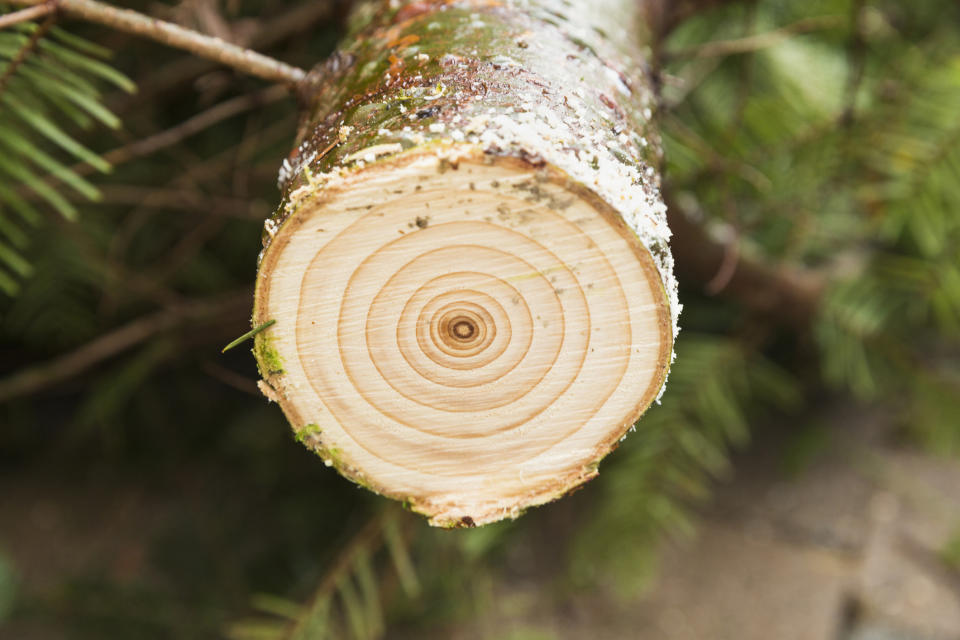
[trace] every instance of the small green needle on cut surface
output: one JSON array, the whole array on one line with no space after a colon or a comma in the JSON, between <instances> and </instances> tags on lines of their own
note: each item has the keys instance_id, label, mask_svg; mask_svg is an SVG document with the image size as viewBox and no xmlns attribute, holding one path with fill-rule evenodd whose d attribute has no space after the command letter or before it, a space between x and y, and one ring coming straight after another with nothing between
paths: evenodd
<instances>
[{"instance_id":1,"label":"small green needle on cut surface","mask_svg":"<svg viewBox=\"0 0 960 640\"><path fill-rule=\"evenodd\" d=\"M251 338L276 323L276 319L272 319L254 328L231 342L222 349L222 354Z\"/></svg>"}]
</instances>

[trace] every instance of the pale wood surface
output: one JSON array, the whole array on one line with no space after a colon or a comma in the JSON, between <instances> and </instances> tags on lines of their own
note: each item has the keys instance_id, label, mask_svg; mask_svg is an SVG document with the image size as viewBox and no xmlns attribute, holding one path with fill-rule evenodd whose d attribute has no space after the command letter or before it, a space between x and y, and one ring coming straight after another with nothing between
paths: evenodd
<instances>
[{"instance_id":1,"label":"pale wood surface","mask_svg":"<svg viewBox=\"0 0 960 640\"><path fill-rule=\"evenodd\" d=\"M260 340L282 364L282 372L265 377L300 436L343 473L372 489L405 500L439 524L476 524L516 514L524 507L550 500L595 475L597 462L613 447L660 391L672 349L671 319L661 279L651 256L610 206L559 176L517 160L449 162L430 153L368 167L302 202L298 214L275 235L261 267L255 321L276 320Z\"/></svg>"}]
</instances>

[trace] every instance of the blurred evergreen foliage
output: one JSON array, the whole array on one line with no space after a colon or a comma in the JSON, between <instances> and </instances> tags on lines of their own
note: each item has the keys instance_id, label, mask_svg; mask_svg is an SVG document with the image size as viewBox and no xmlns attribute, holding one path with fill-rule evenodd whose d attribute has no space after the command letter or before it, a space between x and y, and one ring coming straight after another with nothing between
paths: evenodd
<instances>
[{"instance_id":1,"label":"blurred evergreen foliage","mask_svg":"<svg viewBox=\"0 0 960 640\"><path fill-rule=\"evenodd\" d=\"M71 162L106 171L103 155L261 89L256 82L203 66L191 74L181 55L116 36L106 43L127 53L106 67L105 50L78 37L103 33L83 25L53 26L31 45L42 26L25 22L0 34L0 290L0 385L33 365L116 336L171 309L176 313L135 342L90 362L78 375L38 386L38 392L0 404L0 480L41 469L71 486L79 478L178 496L166 526L147 532L151 573L124 587L104 575L71 577L59 594L19 593L12 620L26 625L47 616L86 637L374 638L388 626L413 633L479 617L490 599L492 566L515 560L510 550L534 549L556 518L567 524L563 589L595 585L626 593L646 585L662 535L692 530L691 506L706 497L712 477L729 471L729 448L747 443L752 426L767 421L805 426L811 408L840 394L883 405L901 416L906 441L943 455L960 454L960 52L960 6L951 0L761 0L731 3L682 23L665 44L663 132L666 145L665 190L745 258L808 270L827 285L808 333L778 326L724 295L722 283L682 282L683 328L663 404L652 408L583 492L512 522L472 531L436 531L344 482L295 444L280 414L257 395L253 360L239 348L220 356L219 348L245 329L247 308L223 302L221 312L190 311L233 291L242 300L253 277L262 221L277 199L274 175L292 140L297 115L292 102L253 101L209 126L94 178ZM307 68L330 52L342 28L328 17L270 52ZM220 3L229 23L249 26L296 9L296 2L244 0ZM107 85L129 90L134 77L142 95L102 94Z\"/></svg>"},{"instance_id":2,"label":"blurred evergreen foliage","mask_svg":"<svg viewBox=\"0 0 960 640\"><path fill-rule=\"evenodd\" d=\"M671 109L665 122L670 189L695 199L699 208L737 235L743 252L771 261L799 263L822 273L829 286L814 327L823 384L867 400L882 400L901 413L905 429L937 451L950 454L960 450L960 248L960 122L956 107L960 100L960 6L947 2L898 3L853 1L764 2L732 8L721 16L689 21L674 34L670 44L691 56L668 65L668 72L679 81L664 92ZM716 39L732 40L807 23L823 27L744 54L717 55ZM697 44L714 41L710 57L698 56Z\"/></svg>"},{"instance_id":3,"label":"blurred evergreen foliage","mask_svg":"<svg viewBox=\"0 0 960 640\"><path fill-rule=\"evenodd\" d=\"M19 291L21 279L32 275L33 268L25 255L31 227L41 223L36 198L68 220L76 220L77 208L60 191L68 188L90 200L99 199L99 192L95 186L67 164L71 160L81 161L102 173L110 170L109 163L80 143L61 125L65 122L76 130L90 129L93 124L117 128L121 121L102 104L101 86L105 84L132 92L134 85L128 78L103 61L110 51L54 26L51 18L42 23L22 22L0 32L0 143L0 292L13 296ZM10 10L0 3L0 14Z\"/></svg>"}]
</instances>

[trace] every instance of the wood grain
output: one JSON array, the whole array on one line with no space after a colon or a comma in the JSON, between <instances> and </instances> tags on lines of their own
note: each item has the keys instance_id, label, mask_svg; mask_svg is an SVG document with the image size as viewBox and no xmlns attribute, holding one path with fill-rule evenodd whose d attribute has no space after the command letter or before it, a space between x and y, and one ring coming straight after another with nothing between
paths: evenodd
<instances>
[{"instance_id":1,"label":"wood grain","mask_svg":"<svg viewBox=\"0 0 960 640\"><path fill-rule=\"evenodd\" d=\"M360 171L343 184L304 206L296 225L286 225L274 239L261 268L256 319L277 319L264 338L283 359L283 372L269 377L282 407L310 445L354 479L381 492L404 499L442 524L466 518L477 524L516 513L518 509L552 498L595 474L595 463L620 439L661 388L673 339L660 275L647 251L607 205L558 176L518 161L459 161L454 169L434 155L424 155Z\"/></svg>"}]
</instances>

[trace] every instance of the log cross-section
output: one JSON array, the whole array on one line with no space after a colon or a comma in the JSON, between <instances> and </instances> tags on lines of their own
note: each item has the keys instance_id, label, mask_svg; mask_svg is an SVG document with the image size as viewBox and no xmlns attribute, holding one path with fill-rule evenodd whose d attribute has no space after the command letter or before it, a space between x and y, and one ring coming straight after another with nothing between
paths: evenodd
<instances>
[{"instance_id":1,"label":"log cross-section","mask_svg":"<svg viewBox=\"0 0 960 640\"><path fill-rule=\"evenodd\" d=\"M640 0L569 2L560 0L438 0L364 3L341 50L308 77L301 89L305 115L295 150L281 168L282 205L266 225L252 322L274 324L257 335L254 347L266 394L280 404L300 440L353 481L404 503L442 526L483 525L559 497L597 474L598 465L662 391L670 363L679 307L658 176L660 145L654 124L655 94L649 68L649 37Z\"/></svg>"}]
</instances>

